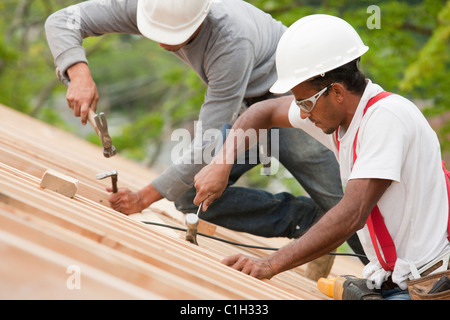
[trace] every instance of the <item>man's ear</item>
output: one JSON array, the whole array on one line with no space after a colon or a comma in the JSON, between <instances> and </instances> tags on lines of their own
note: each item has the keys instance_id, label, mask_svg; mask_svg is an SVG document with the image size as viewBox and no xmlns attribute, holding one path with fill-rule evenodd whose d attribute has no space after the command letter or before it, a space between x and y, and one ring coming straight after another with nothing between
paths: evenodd
<instances>
[{"instance_id":1,"label":"man's ear","mask_svg":"<svg viewBox=\"0 0 450 320\"><path fill-rule=\"evenodd\" d=\"M335 83L331 89L331 93L333 94L335 98L338 103L342 103L344 100L346 94L346 90L344 86L343 85L339 83Z\"/></svg>"}]
</instances>

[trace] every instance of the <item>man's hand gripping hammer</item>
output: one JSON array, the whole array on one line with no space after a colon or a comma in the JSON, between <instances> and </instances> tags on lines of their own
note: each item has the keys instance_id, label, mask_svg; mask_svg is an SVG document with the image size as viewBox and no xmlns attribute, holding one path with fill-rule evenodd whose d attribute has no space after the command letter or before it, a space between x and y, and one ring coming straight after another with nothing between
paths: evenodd
<instances>
[{"instance_id":1,"label":"man's hand gripping hammer","mask_svg":"<svg viewBox=\"0 0 450 320\"><path fill-rule=\"evenodd\" d=\"M116 150L113 144L112 145L112 140L110 136L108 131L108 127L106 117L102 111L98 116L92 109L89 108L88 119L93 128L100 139L103 147L103 154L106 158L110 158L116 154ZM64 84L67 88L70 83L66 78L62 76L58 68L56 70L56 74L60 82Z\"/></svg>"}]
</instances>

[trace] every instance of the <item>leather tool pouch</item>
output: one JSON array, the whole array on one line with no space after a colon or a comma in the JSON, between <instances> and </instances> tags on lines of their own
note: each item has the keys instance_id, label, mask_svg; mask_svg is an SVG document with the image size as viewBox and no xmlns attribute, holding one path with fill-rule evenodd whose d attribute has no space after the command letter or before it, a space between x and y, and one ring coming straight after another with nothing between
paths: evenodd
<instances>
[{"instance_id":1,"label":"leather tool pouch","mask_svg":"<svg viewBox=\"0 0 450 320\"><path fill-rule=\"evenodd\" d=\"M417 279L408 281L408 289L412 300L450 300L450 270L445 271L434 274Z\"/></svg>"}]
</instances>

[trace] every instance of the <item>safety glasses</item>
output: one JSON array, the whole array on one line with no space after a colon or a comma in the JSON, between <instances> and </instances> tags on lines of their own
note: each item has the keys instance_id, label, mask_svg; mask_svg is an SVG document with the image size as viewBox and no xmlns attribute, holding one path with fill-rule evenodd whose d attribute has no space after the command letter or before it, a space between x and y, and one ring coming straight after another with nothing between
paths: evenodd
<instances>
[{"instance_id":1,"label":"safety glasses","mask_svg":"<svg viewBox=\"0 0 450 320\"><path fill-rule=\"evenodd\" d=\"M335 84L333 83L332 83L310 98L299 101L300 100L295 100L298 107L305 112L310 113L314 108L319 98L329 89Z\"/></svg>"}]
</instances>

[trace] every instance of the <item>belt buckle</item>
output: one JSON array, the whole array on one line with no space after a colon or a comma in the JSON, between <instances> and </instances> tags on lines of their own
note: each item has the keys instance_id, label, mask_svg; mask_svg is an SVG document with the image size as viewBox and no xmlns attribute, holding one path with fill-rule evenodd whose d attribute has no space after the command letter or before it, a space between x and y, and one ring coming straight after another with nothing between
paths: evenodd
<instances>
[{"instance_id":1,"label":"belt buckle","mask_svg":"<svg viewBox=\"0 0 450 320\"><path fill-rule=\"evenodd\" d=\"M382 290L391 290L399 287L398 284L394 283L392 280L392 276L388 276L390 277L384 282L383 283L381 287Z\"/></svg>"}]
</instances>

